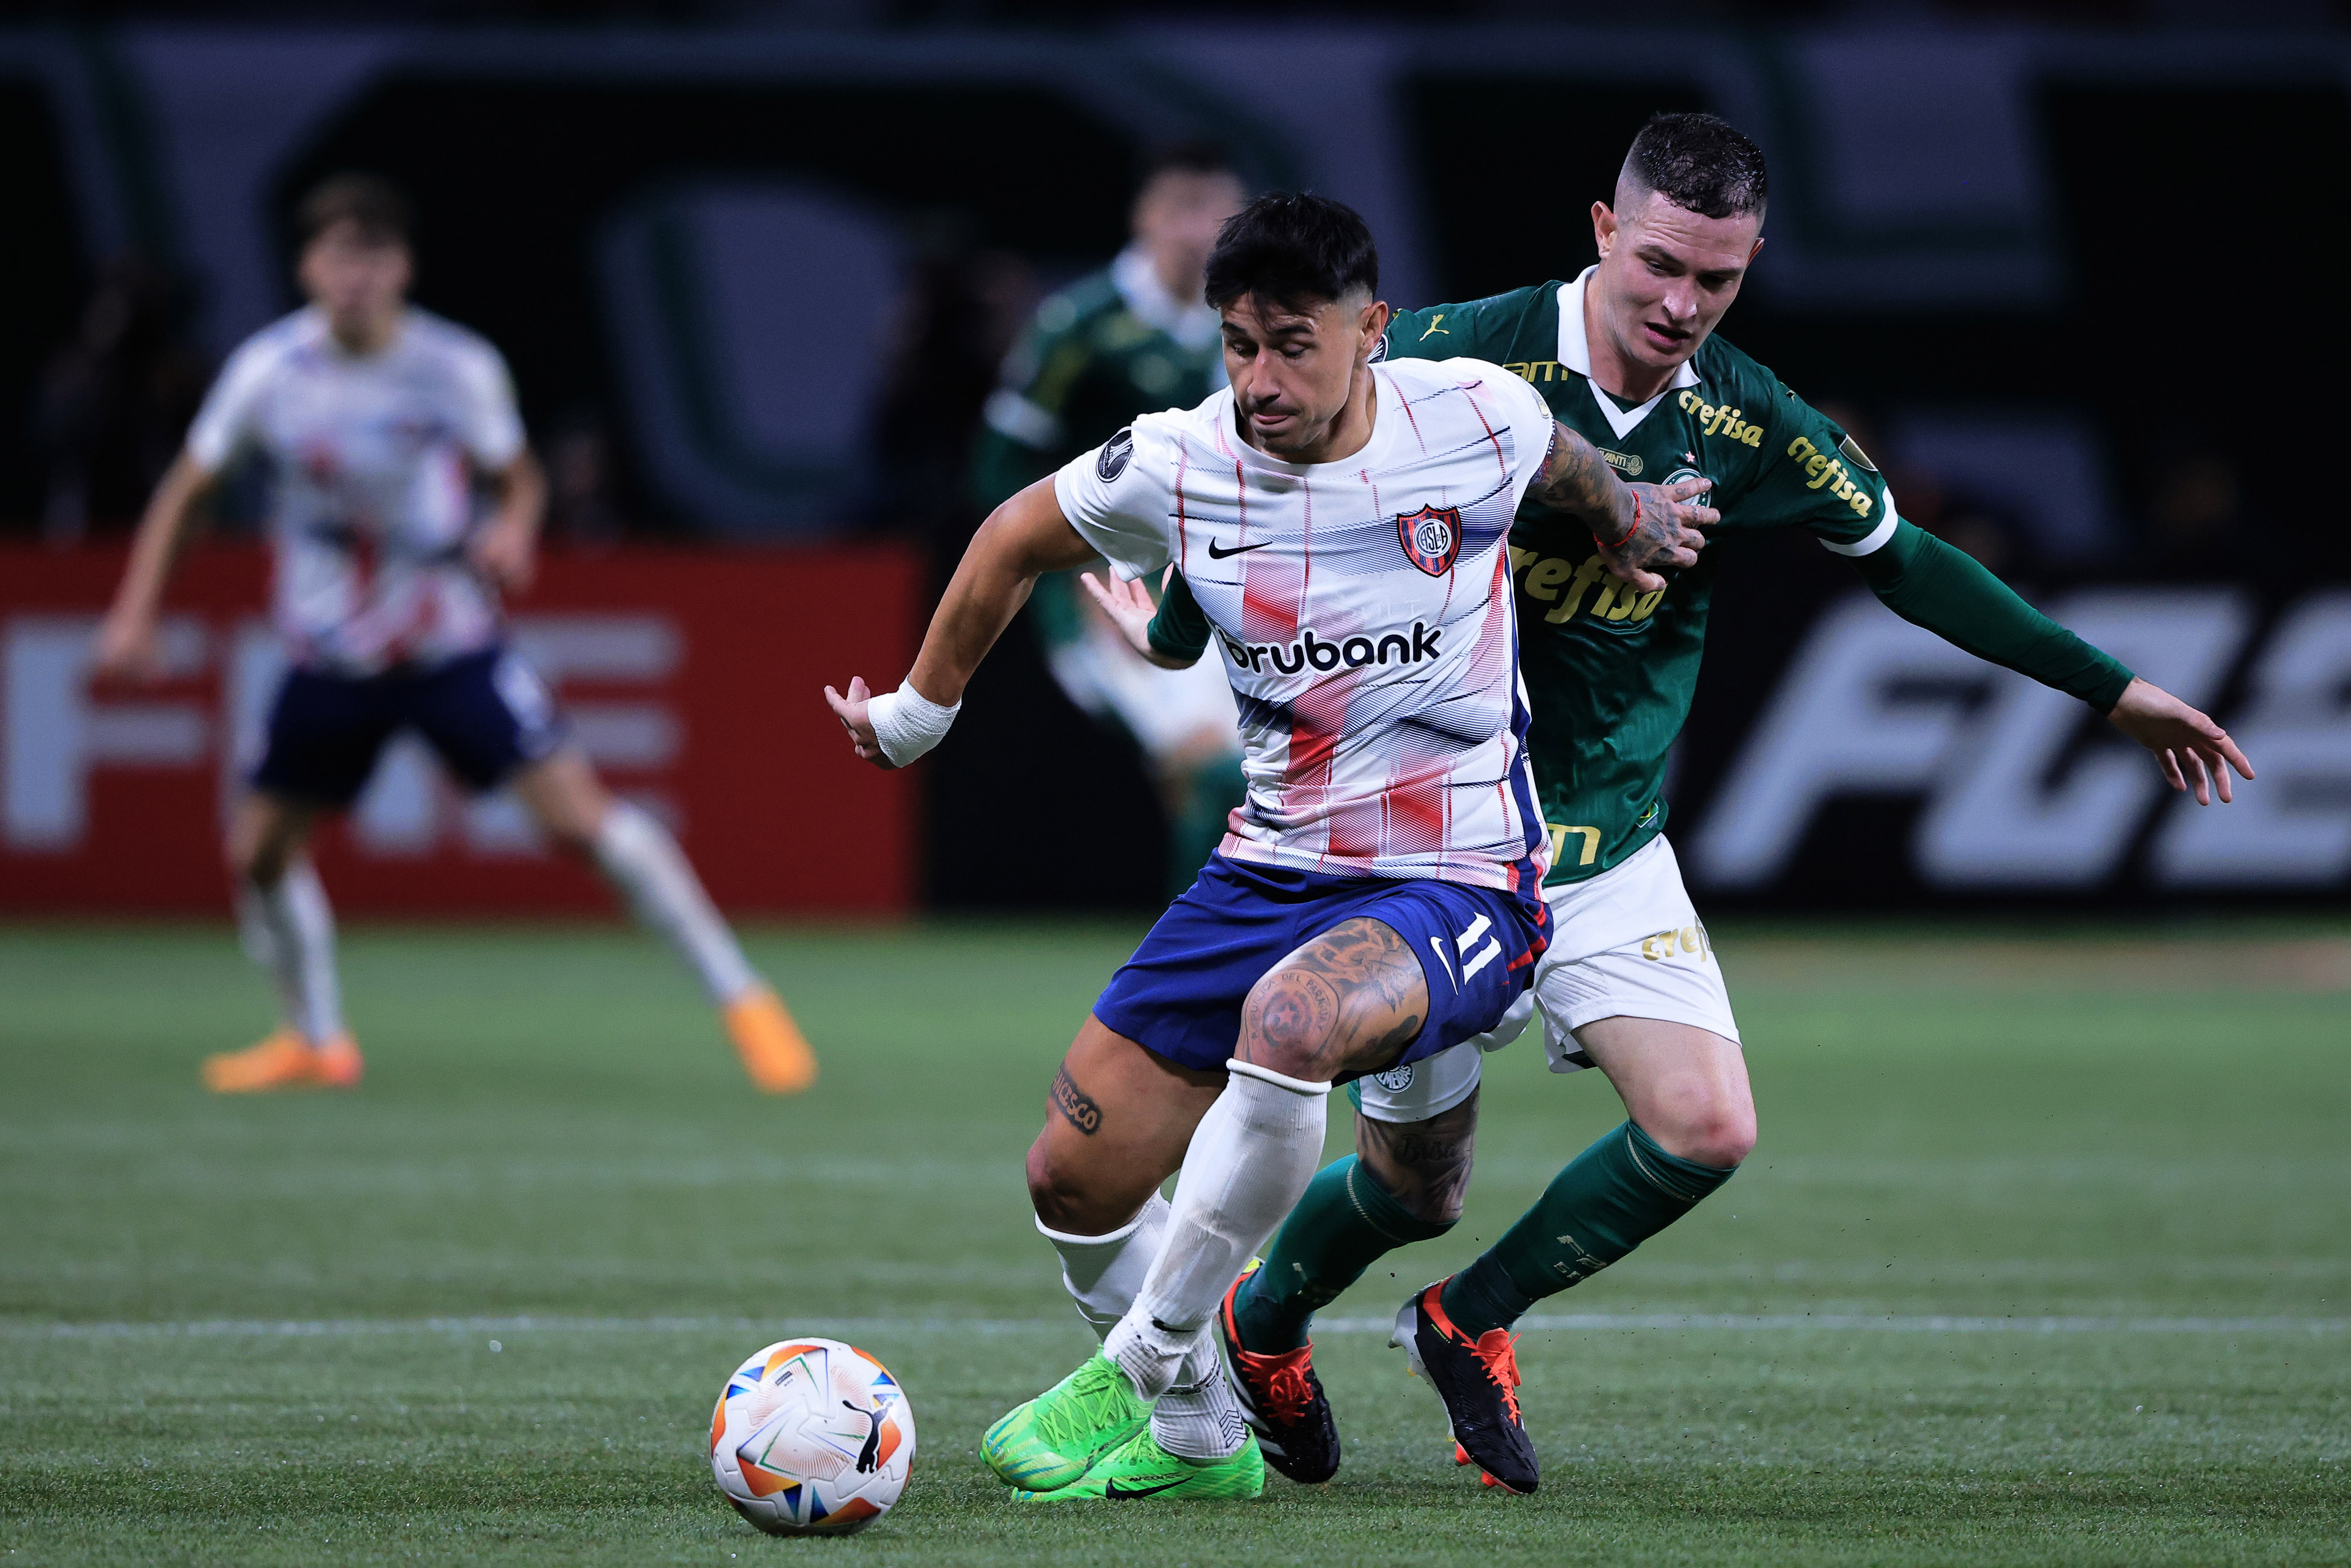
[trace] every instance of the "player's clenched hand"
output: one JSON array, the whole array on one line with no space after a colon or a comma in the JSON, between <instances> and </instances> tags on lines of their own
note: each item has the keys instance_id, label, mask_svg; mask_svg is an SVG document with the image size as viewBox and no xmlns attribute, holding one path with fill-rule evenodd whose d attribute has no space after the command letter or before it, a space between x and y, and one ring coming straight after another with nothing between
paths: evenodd
<instances>
[{"instance_id":1,"label":"player's clenched hand","mask_svg":"<svg viewBox=\"0 0 2351 1568\"><path fill-rule=\"evenodd\" d=\"M1690 476L1666 487L1644 483L1626 486L1640 500L1640 515L1630 535L1613 546L1603 545L1600 553L1613 574L1643 592L1660 591L1667 584L1662 572L1681 570L1695 565L1707 540L1699 529L1720 520L1719 512L1700 500L1711 489L1711 480Z\"/></svg>"},{"instance_id":2,"label":"player's clenched hand","mask_svg":"<svg viewBox=\"0 0 2351 1568\"><path fill-rule=\"evenodd\" d=\"M502 590L518 593L527 590L535 577L536 555L536 531L527 524L500 522L493 523L478 531L468 546L468 555L475 568Z\"/></svg>"},{"instance_id":3,"label":"player's clenched hand","mask_svg":"<svg viewBox=\"0 0 2351 1568\"><path fill-rule=\"evenodd\" d=\"M2223 804L2231 801L2231 768L2248 781L2256 777L2246 757L2222 728L2209 716L2145 680L2134 677L2108 716L2118 729L2153 753L2173 790L2192 790L2199 805L2209 805L2215 793Z\"/></svg>"},{"instance_id":4,"label":"player's clenched hand","mask_svg":"<svg viewBox=\"0 0 2351 1568\"><path fill-rule=\"evenodd\" d=\"M857 757L885 769L894 767L883 751L872 723L869 710L872 695L862 677L852 677L845 697L827 685L823 695L831 710L848 732Z\"/></svg>"},{"instance_id":5,"label":"player's clenched hand","mask_svg":"<svg viewBox=\"0 0 2351 1568\"><path fill-rule=\"evenodd\" d=\"M1091 572L1082 572L1080 580L1092 600L1113 623L1128 644L1147 659L1153 657L1147 629L1156 612L1156 604L1141 580L1121 581L1113 576L1104 582ZM1162 584L1173 578L1172 565Z\"/></svg>"},{"instance_id":6,"label":"player's clenched hand","mask_svg":"<svg viewBox=\"0 0 2351 1568\"><path fill-rule=\"evenodd\" d=\"M152 681L162 674L162 660L154 618L119 611L110 612L99 625L93 651L93 675L102 680Z\"/></svg>"}]
</instances>

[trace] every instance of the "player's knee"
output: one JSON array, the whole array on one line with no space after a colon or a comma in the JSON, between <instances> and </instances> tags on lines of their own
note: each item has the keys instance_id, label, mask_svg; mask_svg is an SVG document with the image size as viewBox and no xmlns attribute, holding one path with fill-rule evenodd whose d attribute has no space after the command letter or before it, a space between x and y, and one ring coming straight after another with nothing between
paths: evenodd
<instances>
[{"instance_id":1,"label":"player's knee","mask_svg":"<svg viewBox=\"0 0 2351 1568\"><path fill-rule=\"evenodd\" d=\"M1737 1167L1751 1152L1758 1137L1755 1121L1751 1110L1742 1113L1728 1113L1706 1124L1698 1142L1698 1152L1687 1156L1700 1164L1724 1169Z\"/></svg>"},{"instance_id":2,"label":"player's knee","mask_svg":"<svg viewBox=\"0 0 2351 1568\"><path fill-rule=\"evenodd\" d=\"M1391 1124L1358 1115L1356 1179L1371 1189L1357 1199L1376 1205L1384 1199L1432 1238L1450 1228L1462 1216L1472 1156L1477 1101L1471 1100L1435 1117L1409 1124Z\"/></svg>"},{"instance_id":3,"label":"player's knee","mask_svg":"<svg viewBox=\"0 0 2351 1568\"><path fill-rule=\"evenodd\" d=\"M1680 1107L1664 1130L1646 1129L1670 1153L1701 1165L1725 1169L1738 1166L1752 1150L1758 1134L1753 1105L1746 1098L1713 1097Z\"/></svg>"},{"instance_id":4,"label":"player's knee","mask_svg":"<svg viewBox=\"0 0 2351 1568\"><path fill-rule=\"evenodd\" d=\"M1435 1187L1416 1187L1399 1194L1391 1190L1390 1195L1403 1209L1422 1224L1439 1230L1449 1229L1461 1218L1466 1195L1460 1187L1449 1184Z\"/></svg>"},{"instance_id":5,"label":"player's knee","mask_svg":"<svg viewBox=\"0 0 2351 1568\"><path fill-rule=\"evenodd\" d=\"M284 874L290 858L289 847L270 837L233 835L224 846L224 858L229 873L239 883L263 888L274 887Z\"/></svg>"},{"instance_id":6,"label":"player's knee","mask_svg":"<svg viewBox=\"0 0 2351 1568\"><path fill-rule=\"evenodd\" d=\"M1096 1234L1113 1228L1122 1217L1113 1216L1111 1224L1098 1227L1095 1223L1106 1207L1083 1172L1069 1163L1056 1158L1046 1135L1040 1135L1029 1152L1025 1169L1033 1208L1040 1223L1050 1229L1079 1235Z\"/></svg>"}]
</instances>

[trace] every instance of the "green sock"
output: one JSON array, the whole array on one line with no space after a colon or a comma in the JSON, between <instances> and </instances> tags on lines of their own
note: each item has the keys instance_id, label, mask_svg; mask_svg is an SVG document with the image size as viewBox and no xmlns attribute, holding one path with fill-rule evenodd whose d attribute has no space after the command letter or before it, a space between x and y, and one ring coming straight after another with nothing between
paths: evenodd
<instances>
[{"instance_id":1,"label":"green sock","mask_svg":"<svg viewBox=\"0 0 2351 1568\"><path fill-rule=\"evenodd\" d=\"M1736 1168L1711 1167L1671 1155L1629 1120L1596 1141L1561 1171L1534 1206L1493 1246L1447 1283L1441 1299L1446 1313L1460 1330L1472 1336L1514 1322L1536 1301L1566 1289L1621 1259L1684 1214L1733 1175Z\"/></svg>"},{"instance_id":2,"label":"green sock","mask_svg":"<svg viewBox=\"0 0 2351 1568\"><path fill-rule=\"evenodd\" d=\"M1185 804L1169 824L1169 896L1177 896L1191 886L1227 831L1229 811L1244 800L1246 784L1238 758L1222 758L1192 770L1184 796Z\"/></svg>"},{"instance_id":3,"label":"green sock","mask_svg":"<svg viewBox=\"0 0 2351 1568\"><path fill-rule=\"evenodd\" d=\"M1373 1261L1397 1247L1443 1235L1452 1226L1415 1218L1351 1155L1320 1170L1274 1239L1262 1266L1245 1284L1236 1299L1236 1313L1245 1347L1257 1354L1281 1354L1304 1344L1313 1312L1358 1280Z\"/></svg>"}]
</instances>

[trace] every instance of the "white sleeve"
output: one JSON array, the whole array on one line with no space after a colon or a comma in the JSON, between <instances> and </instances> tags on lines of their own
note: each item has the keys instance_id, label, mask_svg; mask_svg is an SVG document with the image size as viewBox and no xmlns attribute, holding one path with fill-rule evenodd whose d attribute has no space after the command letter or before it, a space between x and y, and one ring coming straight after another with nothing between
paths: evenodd
<instances>
[{"instance_id":1,"label":"white sleeve","mask_svg":"<svg viewBox=\"0 0 2351 1568\"><path fill-rule=\"evenodd\" d=\"M455 426L460 442L481 470L494 472L505 470L523 450L525 435L507 368L499 353L485 340L467 343L467 350L454 357L455 390Z\"/></svg>"},{"instance_id":2,"label":"white sleeve","mask_svg":"<svg viewBox=\"0 0 2351 1568\"><path fill-rule=\"evenodd\" d=\"M1552 449L1557 422L1552 411L1531 384L1514 373L1505 371L1499 372L1506 388L1513 432L1513 446L1516 461L1512 479L1515 496L1522 500L1526 491L1541 473Z\"/></svg>"},{"instance_id":3,"label":"white sleeve","mask_svg":"<svg viewBox=\"0 0 2351 1568\"><path fill-rule=\"evenodd\" d=\"M233 353L207 393L188 431L185 449L197 466L207 475L219 475L256 433L256 417L269 375L281 358L274 345L256 338L248 340Z\"/></svg>"},{"instance_id":4,"label":"white sleeve","mask_svg":"<svg viewBox=\"0 0 2351 1568\"><path fill-rule=\"evenodd\" d=\"M1063 516L1084 539L1102 555L1121 580L1133 580L1161 570L1172 559L1169 541L1170 485L1179 440L1148 417L1120 432L1101 447L1074 459L1056 472L1053 487Z\"/></svg>"}]
</instances>

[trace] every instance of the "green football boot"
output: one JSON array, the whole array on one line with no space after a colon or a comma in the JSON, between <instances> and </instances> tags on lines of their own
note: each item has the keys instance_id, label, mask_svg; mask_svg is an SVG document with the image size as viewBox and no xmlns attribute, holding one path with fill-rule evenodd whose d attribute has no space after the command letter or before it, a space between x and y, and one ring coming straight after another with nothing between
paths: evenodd
<instances>
[{"instance_id":1,"label":"green football boot","mask_svg":"<svg viewBox=\"0 0 2351 1568\"><path fill-rule=\"evenodd\" d=\"M985 1434L979 1449L985 1462L1007 1485L1043 1491L1067 1486L1083 1478L1092 1461L1148 1426L1150 1410L1117 1365L1098 1353L1054 1386L1000 1417Z\"/></svg>"},{"instance_id":2,"label":"green football boot","mask_svg":"<svg viewBox=\"0 0 2351 1568\"><path fill-rule=\"evenodd\" d=\"M1196 1461L1168 1453L1153 1438L1147 1421L1122 1445L1096 1460L1080 1479L1054 1490L1016 1490L1014 1500L1023 1503L1097 1500L1257 1499L1264 1490L1265 1462L1255 1439L1246 1442L1237 1453L1221 1460Z\"/></svg>"}]
</instances>

